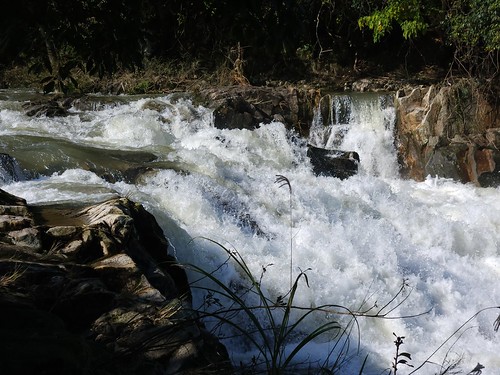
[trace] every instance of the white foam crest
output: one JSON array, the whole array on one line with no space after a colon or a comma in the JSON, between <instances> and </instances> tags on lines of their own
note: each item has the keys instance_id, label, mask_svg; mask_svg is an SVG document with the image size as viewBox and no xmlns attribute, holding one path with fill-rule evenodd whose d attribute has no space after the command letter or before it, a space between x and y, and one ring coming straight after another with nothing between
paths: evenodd
<instances>
[{"instance_id":1,"label":"white foam crest","mask_svg":"<svg viewBox=\"0 0 500 375\"><path fill-rule=\"evenodd\" d=\"M189 99L176 99L173 104L170 96L153 99L160 103L160 111L142 108L150 99L141 99L129 102L106 106L100 110L85 112L80 112L73 109L67 117L30 117L16 110L5 109L0 111L0 134L10 135L15 134L29 135L62 139L104 148L117 149L131 149L140 148L154 150L160 146L169 145L185 132L193 132L203 126L211 126L211 112L206 108L193 106Z\"/></svg>"},{"instance_id":2,"label":"white foam crest","mask_svg":"<svg viewBox=\"0 0 500 375\"><path fill-rule=\"evenodd\" d=\"M93 203L105 200L117 195L117 191L113 187L113 185L106 182L102 179L92 172L80 169L71 169L60 173L56 173L48 177L27 181L17 182L2 186L0 188L19 196L23 197L29 204L46 204L70 202L86 202Z\"/></svg>"},{"instance_id":3,"label":"white foam crest","mask_svg":"<svg viewBox=\"0 0 500 375\"><path fill-rule=\"evenodd\" d=\"M306 306L336 303L352 309L365 308L377 303L382 306L396 295L405 278L408 283L405 294L412 290L410 297L393 312L393 316L412 315L432 309L428 315L407 320L360 320L362 349L372 353L372 367L379 370L377 361L386 360L388 368L393 352L393 332L406 336L405 349L413 354L414 362L422 361L464 322L482 307L499 303L500 291L496 286L499 270L499 253L500 189L482 189L441 179L430 179L422 183L359 175L344 181L325 177L313 177L305 162L298 169L294 164L304 151L303 146L293 144L281 125L275 124L255 131L205 129L181 140L182 148L177 150L178 156L196 165L199 171L188 175L164 171L152 177L140 189L153 198L157 205L168 212L191 236L206 236L222 243L229 243L239 251L255 274L260 275L263 266L268 266L262 282L273 297L285 294L288 288L290 237L290 211L288 189L273 183L277 174L286 174L293 189L292 202L294 273L310 268L308 272L310 288L301 287L296 303ZM464 355L465 364L480 362L491 367L496 365L496 352L486 349L499 339L492 334L491 325L495 317L490 314L480 325L467 331L462 342L456 344L455 351ZM260 236L240 224L231 209L249 214L267 236ZM186 258L212 270L220 264L221 256L208 255L212 249L199 258L187 254ZM186 248L186 244L177 243L176 248ZM435 373L433 367L421 373ZM186 256L178 252L181 260Z\"/></svg>"},{"instance_id":4,"label":"white foam crest","mask_svg":"<svg viewBox=\"0 0 500 375\"><path fill-rule=\"evenodd\" d=\"M430 314L407 321L361 321L362 342L371 343L365 349L374 353L374 361L391 358L393 331L407 336L407 350L411 351L416 361L422 361L462 323L483 306L499 303L500 293L494 282L498 277L498 247L499 189L481 189L444 180L420 183L363 176L357 176L345 181L324 177L314 178L308 170L290 168L291 154L286 152L285 165L270 162L241 148L250 135L243 131L219 131L225 135L225 143L240 150L239 156L232 150L226 153L207 138L205 146L213 147L211 177L195 174L185 176L172 172L160 172L153 180L164 179L154 192L150 181L142 188L158 200L158 204L179 220L186 231L194 236L206 236L221 242L227 241L240 252L256 275L268 264L263 283L273 296L285 294L288 286L290 216L288 190L272 183L276 174L286 173L292 186L294 273L308 269L310 289L302 288L296 302L305 306L335 303L354 309L378 302L379 306L390 300L405 278L413 290L409 299L394 311L395 315L411 315L433 309ZM467 342L475 342L475 348L466 344L457 349L469 362L494 363L494 353L476 349L499 339L494 337L482 338L475 328L467 331ZM220 208L221 199L238 208L243 203L243 210L256 220L259 226L270 238L263 238L242 228L232 216ZM207 158L200 142L191 157L203 165ZM200 265L215 269L220 257L202 256ZM268 149L274 147L271 135L277 129L272 129L266 137ZM479 329L491 330L492 316Z\"/></svg>"},{"instance_id":5,"label":"white foam crest","mask_svg":"<svg viewBox=\"0 0 500 375\"><path fill-rule=\"evenodd\" d=\"M287 174L293 189L293 234L295 275L308 268L310 289L302 289L296 302L305 306L336 303L353 309L378 302L379 306L390 300L405 278L413 290L408 300L394 311L394 315L411 315L433 309L430 314L407 321L361 321L362 342L370 343L364 349L375 353L375 359L388 359L393 351L393 332L407 336L406 349L414 355L415 361L422 361L465 321L482 307L499 302L500 292L495 284L498 274L498 231L492 231L498 224L498 189L480 189L447 181L417 183L412 181L386 180L363 176L357 176L345 181L325 177L315 178L306 170L288 169ZM204 177L194 176L168 175L168 181L175 181L176 189L150 193L164 198L161 204L168 204L171 215L179 218L187 232L229 242L241 253L253 271L258 275L264 266L271 264L263 280L272 295L285 294L288 284L289 250L289 214L288 191L272 183L278 170L249 164L247 174L233 180L235 187L218 185ZM266 239L244 231L230 218L219 212L211 198L216 190L222 196L227 188L238 189L238 199L245 202L246 210L272 238ZM489 340L498 341L490 332L494 316L489 315L481 327L467 330L465 343L457 346L456 351L463 354L468 363L478 361L495 365L495 353L476 349L492 345ZM219 164L218 172L234 176L234 164ZM484 339L481 331L489 331L490 335ZM226 194L234 205L234 194ZM488 255L487 262L482 255Z\"/></svg>"}]
</instances>

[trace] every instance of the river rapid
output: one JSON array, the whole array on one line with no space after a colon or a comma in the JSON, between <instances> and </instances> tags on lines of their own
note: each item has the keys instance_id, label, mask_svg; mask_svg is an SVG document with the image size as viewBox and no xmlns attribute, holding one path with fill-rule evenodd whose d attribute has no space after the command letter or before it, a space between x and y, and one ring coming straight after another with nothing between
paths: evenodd
<instances>
[{"instance_id":1,"label":"river rapid","mask_svg":"<svg viewBox=\"0 0 500 375\"><path fill-rule=\"evenodd\" d=\"M210 109L194 105L186 96L174 95L151 98L127 97L95 97L92 109L71 108L67 118L28 117L21 106L32 93L0 91L0 150L16 158L25 174L16 179L0 179L0 188L26 199L29 204L40 205L75 201L93 203L121 194L143 204L159 221L178 260L214 271L227 259L218 245L198 238L205 237L237 250L257 277L262 274L262 287L271 298L285 295L289 289L290 255L293 251L293 277L305 270L309 281L300 283L294 304L306 307L335 304L357 311L370 309L386 316L375 318L358 317L348 338L349 350L339 347L337 337L324 336L305 348L298 362L321 365L330 352L345 359L339 373L357 374L368 354L363 374L388 374L395 353L394 334L405 337L401 350L410 353L412 368L400 364L397 374L407 374L427 361L417 374L436 374L458 361L457 369L466 375L480 362L484 374L500 374L500 334L493 330L500 309L488 309L461 326L482 309L500 305L500 188L477 188L434 176L420 182L400 179L393 137L394 115L390 95L338 95L332 103L332 124L325 128L316 117L309 140L302 140L277 121L252 131L215 129ZM358 174L346 180L314 176L307 155L307 143L359 152L361 162ZM216 333L227 336L224 341L235 364L249 360L255 353L246 343L223 328ZM325 313L317 314L302 326L304 333L328 319L353 324L349 316ZM219 269L218 275L227 285L238 284L239 272L230 266ZM195 291L193 305L201 306L205 294ZM278 174L286 177L292 189L275 182Z\"/></svg>"}]
</instances>

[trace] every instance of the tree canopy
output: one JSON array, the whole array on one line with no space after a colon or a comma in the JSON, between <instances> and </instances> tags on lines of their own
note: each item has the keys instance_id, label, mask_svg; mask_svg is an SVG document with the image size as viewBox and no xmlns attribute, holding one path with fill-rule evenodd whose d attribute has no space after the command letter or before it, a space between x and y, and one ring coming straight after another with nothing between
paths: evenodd
<instances>
[{"instance_id":1,"label":"tree canopy","mask_svg":"<svg viewBox=\"0 0 500 375\"><path fill-rule=\"evenodd\" d=\"M282 71L300 71L304 65L313 62L330 62L351 67L359 58L380 65L386 69L411 61L416 66L439 64L446 68L454 66L475 75L488 74L496 76L498 72L498 54L500 47L500 0L244 0L238 1L226 0L17 0L6 3L0 15L0 65L4 67L12 63L29 64L35 69L48 71L45 83L47 90L63 90L72 79L71 71L77 67L91 74L101 76L114 73L118 68L132 69L140 67L145 59L200 59L210 68L226 61L237 46L243 51L247 70L252 77L262 73L276 74Z\"/></svg>"}]
</instances>

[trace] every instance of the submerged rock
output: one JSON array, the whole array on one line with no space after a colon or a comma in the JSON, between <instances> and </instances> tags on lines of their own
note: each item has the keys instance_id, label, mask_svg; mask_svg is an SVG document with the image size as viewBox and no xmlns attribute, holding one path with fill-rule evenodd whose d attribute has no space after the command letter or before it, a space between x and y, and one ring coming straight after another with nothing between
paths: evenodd
<instances>
[{"instance_id":1,"label":"submerged rock","mask_svg":"<svg viewBox=\"0 0 500 375\"><path fill-rule=\"evenodd\" d=\"M185 272L169 253L169 245L154 217L141 206L125 198L115 198L102 203L86 207L46 206L28 206L25 201L0 190L0 208L2 223L0 230L0 327L3 339L0 348L3 371L10 374L41 373L76 373L103 371L109 374L126 374L133 373L150 374L189 371L219 371L230 369L227 352L217 339L205 331L191 305L190 290Z\"/></svg>"},{"instance_id":2,"label":"submerged rock","mask_svg":"<svg viewBox=\"0 0 500 375\"><path fill-rule=\"evenodd\" d=\"M313 172L317 175L332 177L336 177L341 179L345 179L355 175L358 171L358 167L360 159L358 153L353 151L343 151L320 148L310 145L308 145L307 155L310 159L313 168Z\"/></svg>"}]
</instances>

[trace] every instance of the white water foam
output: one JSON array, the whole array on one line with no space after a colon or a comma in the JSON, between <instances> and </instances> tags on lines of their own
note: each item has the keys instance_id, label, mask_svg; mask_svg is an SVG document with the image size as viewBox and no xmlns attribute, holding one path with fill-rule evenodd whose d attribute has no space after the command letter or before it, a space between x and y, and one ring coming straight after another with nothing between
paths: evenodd
<instances>
[{"instance_id":1,"label":"white water foam","mask_svg":"<svg viewBox=\"0 0 500 375\"><path fill-rule=\"evenodd\" d=\"M285 295L289 285L290 227L292 223L294 273L308 269L309 289L302 283L296 301L297 305L312 306L333 303L355 310L376 304L380 309L396 295L404 279L409 285L391 306L403 302L389 316L406 316L428 311L425 315L407 319L379 319L359 318L360 353L344 366L343 374L357 373L365 356L369 354L364 374L378 374L390 368L395 349L393 332L405 338L402 349L412 354L412 365L419 366L468 319L482 308L500 305L500 289L497 284L500 274L500 189L476 187L438 178L428 178L424 183L397 179L394 148L389 138L392 129L383 121L369 121L378 118L388 119L391 115L369 105L352 106L350 115L360 126L350 126L340 146L361 152L361 173L346 180L314 176L305 155L305 142L297 142L281 123L271 123L255 131L213 129L209 110L190 106L190 102L174 103L167 97L158 99L170 105L161 113L142 110L140 101L87 114L92 120L82 121L82 114L63 119L34 120L4 109L0 114L0 134L39 133L108 148L144 148L155 151L159 158L178 162L186 171L161 170L142 177L138 184L109 183L90 172L77 169L65 171L36 180L4 185L3 189L26 198L31 203L45 203L75 199L89 201L104 199L118 193L144 203L155 215L169 238L180 261L194 263L207 269L216 269L225 258L224 253L213 244L191 238L202 236L227 244L238 250L256 276L267 266L262 283L271 296ZM439 373L439 364L462 358L461 367L466 374L479 362L492 374L500 368L498 352L500 340L492 328L499 311L487 310L469 323L441 348L417 374ZM311 361L325 357L335 341L318 340L301 359ZM241 343L231 339L229 348L236 363L242 358L250 358L253 353ZM275 183L276 175L286 175L292 187L292 219L291 223L288 189ZM230 284L239 275L225 267L221 276ZM325 314L308 324L328 319L349 320L345 317ZM351 348L355 348L358 333L353 331ZM201 304L201 297L196 293L195 304ZM162 155L163 146L172 151Z\"/></svg>"}]
</instances>

